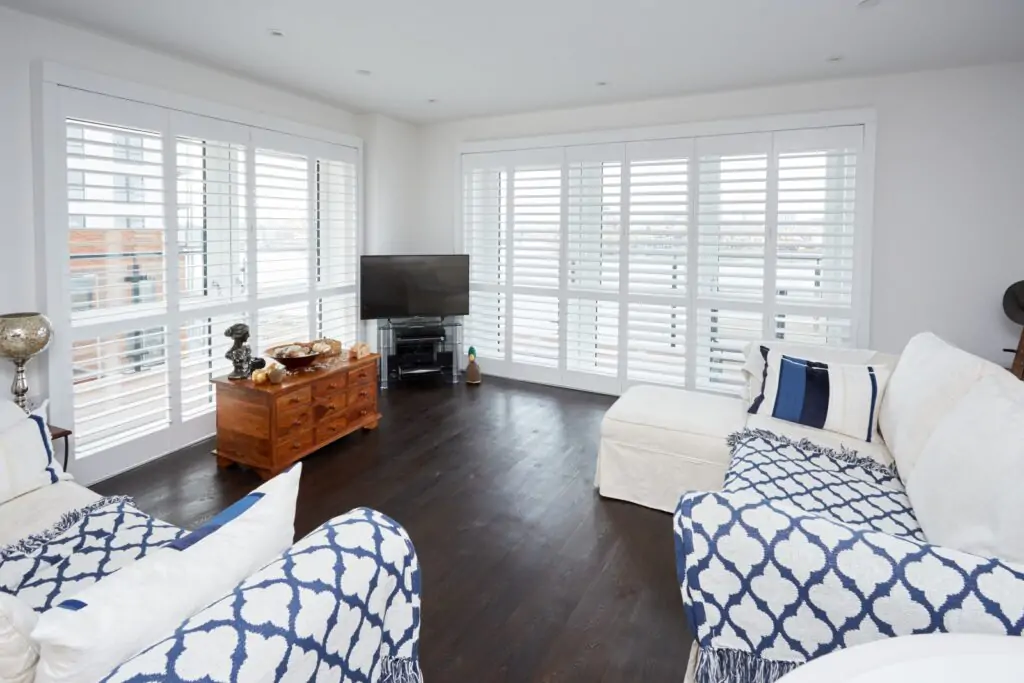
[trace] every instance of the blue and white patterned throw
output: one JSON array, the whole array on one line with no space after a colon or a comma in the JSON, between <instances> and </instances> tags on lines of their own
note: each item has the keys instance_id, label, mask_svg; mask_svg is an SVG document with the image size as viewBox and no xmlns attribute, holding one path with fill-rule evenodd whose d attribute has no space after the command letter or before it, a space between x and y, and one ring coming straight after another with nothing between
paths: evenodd
<instances>
[{"instance_id":1,"label":"blue and white patterned throw","mask_svg":"<svg viewBox=\"0 0 1024 683\"><path fill-rule=\"evenodd\" d=\"M674 519L677 571L686 614L699 647L696 675L697 683L771 683L804 662L842 648L887 637L934 632L982 633L1019 636L1024 634L1024 568L926 543L898 478L891 469L849 452L833 452L808 442L794 442L769 432L746 430L730 437L733 459L723 491L682 495Z\"/></svg>"},{"instance_id":2,"label":"blue and white patterned throw","mask_svg":"<svg viewBox=\"0 0 1024 683\"><path fill-rule=\"evenodd\" d=\"M112 683L181 683L200 680L239 683L250 681L331 681L345 683L420 683L418 648L420 621L420 571L414 548L404 529L384 515L369 509L358 509L331 520L294 545L286 553L240 584L232 593L185 622L171 636L118 667L105 681Z\"/></svg>"},{"instance_id":3,"label":"blue and white patterned throw","mask_svg":"<svg viewBox=\"0 0 1024 683\"><path fill-rule=\"evenodd\" d=\"M41 612L152 551L169 544L187 532L141 512L130 498L121 496L102 499L88 506L68 513L49 530L25 538L0 550L0 591L14 595L37 611Z\"/></svg>"}]
</instances>

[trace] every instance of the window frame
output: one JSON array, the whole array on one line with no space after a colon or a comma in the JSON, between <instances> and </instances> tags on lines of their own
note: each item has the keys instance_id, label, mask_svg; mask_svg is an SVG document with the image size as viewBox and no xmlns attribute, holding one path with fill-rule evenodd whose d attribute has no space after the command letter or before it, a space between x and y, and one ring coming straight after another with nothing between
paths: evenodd
<instances>
[{"instance_id":1,"label":"window frame","mask_svg":"<svg viewBox=\"0 0 1024 683\"><path fill-rule=\"evenodd\" d=\"M568 163L570 150L591 147L624 145L638 149L673 142L695 146L698 140L721 136L798 134L813 133L818 129L859 126L863 131L859 149L856 182L854 249L855 268L849 312L855 328L849 333L852 346L868 349L870 342L871 263L876 135L876 115L874 109L851 109L634 128L464 142L458 146L455 167L455 245L457 251L466 251L465 232L464 180L466 168L487 168L510 175L517 160L532 164L531 154L543 158L561 152ZM627 381L624 350L627 342L626 318L621 314L619 328L619 377L610 382L609 378L577 377L566 371L564 354L559 372L535 372L511 362L508 347L511 335L506 327L506 359L487 359L489 372L501 376L617 395L636 382ZM774 289L776 235L770 247L766 242L765 263L772 268L772 275L764 278L766 298L761 303L763 331L775 323L775 313L794 307L782 304ZM696 336L700 308L696 291L697 275L689 273L689 295L682 302L686 308L688 349L697 349L692 340ZM697 200L690 196L689 247L696 251L698 237ZM765 219L774 226L778 219L775 201L778 186L770 188ZM688 386L700 390L694 386L696 353L686 353ZM691 179L698 173L699 156L695 151L689 158ZM623 200L622 219L626 220L628 186L621 188ZM619 250L623 262L628 261L629 243L624 241ZM514 301L506 298L504 304L510 320ZM638 297L623 293L624 307ZM769 156L769 167L778 163L773 149ZM623 266L618 276L628 279L628 267ZM486 157L501 159L502 163L486 163ZM631 155L626 155L624 169L631 164ZM511 242L511 222L509 218L508 231ZM499 285L498 291L512 290ZM568 290L563 284L563 300Z\"/></svg>"},{"instance_id":2,"label":"window frame","mask_svg":"<svg viewBox=\"0 0 1024 683\"><path fill-rule=\"evenodd\" d=\"M89 335L98 338L129 326L139 329L167 326L167 355L181 357L180 339L183 323L241 308L237 304L179 307L178 267L176 261L177 217L174 148L180 135L220 142L243 142L253 149L276 139L289 142L287 150L308 153L308 167L313 177L318 158L351 163L355 169L355 282L350 288L358 301L358 261L365 244L362 185L365 181L362 140L357 137L192 98L55 64L39 62L32 70L39 94L35 102L40 131L34 138L40 200L36 218L38 291L56 330L47 360L44 381L51 399L50 418L55 424L73 424L73 399L67 389L73 382L73 341L87 333L81 326L72 331L68 233L74 227L69 225L66 120L77 118L151 131L160 131L164 141L164 166L165 276L170 284L163 296L173 314L158 312L88 327ZM80 481L89 484L215 434L214 416L182 422L180 399L176 404L175 439L168 439L166 430L128 442L76 461L72 445L72 470ZM309 307L310 337L318 331L319 300L331 296L337 287L321 288L313 276L301 294L261 300L252 292L241 307L254 327L251 343L256 354L257 310L289 300L301 300ZM168 366L170 393L180 391L180 368L176 360ZM316 243L311 234L309 266L312 274L316 264ZM356 320L356 338L365 338L365 326ZM316 230L314 213L309 215L310 233ZM247 128L247 140L239 140L236 132ZM317 189L314 183L310 192L312 206ZM330 151L342 148L349 150L341 156ZM251 231L251 207L245 223ZM190 128L187 122L202 124ZM225 339L224 351L231 343Z\"/></svg>"}]
</instances>

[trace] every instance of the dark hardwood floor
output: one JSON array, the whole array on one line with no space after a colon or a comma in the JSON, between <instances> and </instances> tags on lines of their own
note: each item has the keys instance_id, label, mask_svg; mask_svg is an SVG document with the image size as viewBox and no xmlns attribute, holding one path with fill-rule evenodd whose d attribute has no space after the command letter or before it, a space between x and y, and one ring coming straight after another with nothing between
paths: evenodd
<instances>
[{"instance_id":1,"label":"dark hardwood floor","mask_svg":"<svg viewBox=\"0 0 1024 683\"><path fill-rule=\"evenodd\" d=\"M297 535L304 535L324 521L360 505L379 509L405 526L417 548L423 575L421 662L427 682L498 681L660 682L682 680L690 643L675 576L671 515L597 497L593 483L600 418L613 400L609 397L488 378L480 387L434 385L387 390L381 398L382 421L377 431L352 435L305 460L296 521ZM131 494L145 512L185 527L195 527L260 484L257 475L244 469L217 471L207 442L161 459L93 487L103 494Z\"/></svg>"}]
</instances>

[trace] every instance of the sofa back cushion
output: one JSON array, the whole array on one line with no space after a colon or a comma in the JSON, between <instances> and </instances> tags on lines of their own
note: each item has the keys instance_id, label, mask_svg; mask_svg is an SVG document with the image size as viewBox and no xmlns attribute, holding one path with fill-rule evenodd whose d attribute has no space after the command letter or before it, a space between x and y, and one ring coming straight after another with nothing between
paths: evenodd
<instances>
[{"instance_id":1,"label":"sofa back cushion","mask_svg":"<svg viewBox=\"0 0 1024 683\"><path fill-rule=\"evenodd\" d=\"M179 624L226 594L247 577L279 556L292 542L301 464L297 464L236 503L196 530L130 564L43 612L31 636L41 646L34 683L94 683L141 650L169 636Z\"/></svg>"},{"instance_id":2,"label":"sofa back cushion","mask_svg":"<svg viewBox=\"0 0 1024 683\"><path fill-rule=\"evenodd\" d=\"M1004 371L1004 376L988 376L975 383L930 435L917 462L907 492L919 522L929 542L985 557L995 557L1008 562L1024 564L1024 416L1024 384Z\"/></svg>"},{"instance_id":3,"label":"sofa back cushion","mask_svg":"<svg viewBox=\"0 0 1024 683\"><path fill-rule=\"evenodd\" d=\"M986 375L1010 375L1005 370L996 365L953 346L931 333L922 333L912 338L903 351L892 375L882 402L879 418L880 431L897 465L899 473L906 485L912 480L916 464L927 442L937 427L976 382Z\"/></svg>"},{"instance_id":4,"label":"sofa back cushion","mask_svg":"<svg viewBox=\"0 0 1024 683\"><path fill-rule=\"evenodd\" d=\"M29 492L67 478L56 458L45 419L39 415L27 415L12 402L0 400L0 504Z\"/></svg>"}]
</instances>

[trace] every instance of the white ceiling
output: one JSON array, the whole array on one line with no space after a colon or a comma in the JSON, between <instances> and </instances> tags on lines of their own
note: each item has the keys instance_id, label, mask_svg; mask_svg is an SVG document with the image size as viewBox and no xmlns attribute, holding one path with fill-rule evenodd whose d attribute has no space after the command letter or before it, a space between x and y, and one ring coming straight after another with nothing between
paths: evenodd
<instances>
[{"instance_id":1,"label":"white ceiling","mask_svg":"<svg viewBox=\"0 0 1024 683\"><path fill-rule=\"evenodd\" d=\"M863 7L853 0L417 0L0 0L6 5L176 55L360 112L375 111L418 122L636 99L815 79L1024 60L1024 0L869 0ZM285 32L281 39L268 35L271 28Z\"/></svg>"}]
</instances>

